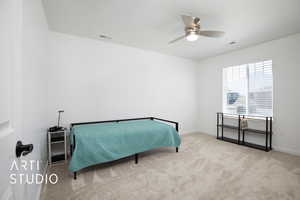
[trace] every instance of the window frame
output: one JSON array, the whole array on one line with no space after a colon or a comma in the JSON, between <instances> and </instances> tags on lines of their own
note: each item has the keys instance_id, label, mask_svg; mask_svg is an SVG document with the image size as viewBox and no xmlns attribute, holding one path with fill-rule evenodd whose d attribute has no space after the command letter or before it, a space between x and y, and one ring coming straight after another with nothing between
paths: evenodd
<instances>
[{"instance_id":1,"label":"window frame","mask_svg":"<svg viewBox=\"0 0 300 200\"><path fill-rule=\"evenodd\" d=\"M262 120L265 120L265 117L270 117L274 118L274 85L273 66L273 60L271 59L266 59L266 60L254 62L249 63L245 64L234 65L222 68L222 111L226 117L235 118L239 115L243 115L247 116L247 118ZM261 115L257 114L253 115L248 113L249 109L249 90L250 92L249 85L250 76L249 67L252 63L253 64L255 65L259 63L263 63L266 62L271 62L272 77L272 81L271 100L271 110L272 114L270 115L265 115L267 114ZM224 88L225 86L225 80L224 73L226 69L236 67L240 67L242 66L246 66L246 83L247 81L246 102L245 104L246 108L246 112L245 114L241 114L237 113L235 114L227 112L225 112L225 110L227 111L226 107L227 103L225 96L226 93Z\"/></svg>"}]
</instances>

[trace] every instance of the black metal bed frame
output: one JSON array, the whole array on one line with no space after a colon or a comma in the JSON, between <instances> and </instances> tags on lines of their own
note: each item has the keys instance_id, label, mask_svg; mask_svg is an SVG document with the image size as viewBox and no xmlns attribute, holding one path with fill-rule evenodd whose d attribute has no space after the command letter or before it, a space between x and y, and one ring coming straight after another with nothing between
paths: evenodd
<instances>
[{"instance_id":1,"label":"black metal bed frame","mask_svg":"<svg viewBox=\"0 0 300 200\"><path fill-rule=\"evenodd\" d=\"M271 117L259 117L266 120L266 129L264 130L259 130L250 128L242 129L241 126L241 121L242 117L244 120L245 116L252 117L253 116L246 115L233 115L238 117L238 126L236 126L228 125L224 124L224 114L226 115L225 113L219 112L217 114L217 139L233 143L240 145L242 145L253 148L266 151L267 152L271 150L272 150L272 136L273 132L272 127L273 118ZM247 142L245 142L245 132L250 132L265 135L265 146ZM224 137L224 128L238 130L238 140L226 137ZM221 138L219 135L219 128L221 128ZM241 138L241 132L242 134L242 141ZM221 119L221 125L220 122L220 117Z\"/></svg>"},{"instance_id":2,"label":"black metal bed frame","mask_svg":"<svg viewBox=\"0 0 300 200\"><path fill-rule=\"evenodd\" d=\"M152 120L156 120L165 122L175 124L175 128L178 133L179 125L179 123L177 122L164 119L153 117L144 117L142 118L138 118L120 119L115 120L97 121L86 122L72 123L70 125L70 133L71 131L73 126L78 125L94 124L101 123L105 123L116 122L116 123L124 121L144 120L148 119ZM73 153L76 146L75 141L75 136L73 133L73 144L75 145L70 144L71 155L71 157ZM137 153L133 156L135 156L135 164L138 164L138 153ZM74 179L78 178L77 177L77 172L74 172ZM178 152L178 147L176 147L176 152Z\"/></svg>"}]
</instances>

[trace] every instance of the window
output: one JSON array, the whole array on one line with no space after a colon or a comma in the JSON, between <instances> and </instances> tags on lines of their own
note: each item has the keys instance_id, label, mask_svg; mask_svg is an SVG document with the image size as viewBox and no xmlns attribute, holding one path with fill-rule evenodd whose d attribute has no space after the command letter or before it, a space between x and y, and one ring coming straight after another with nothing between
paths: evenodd
<instances>
[{"instance_id":1,"label":"window","mask_svg":"<svg viewBox=\"0 0 300 200\"><path fill-rule=\"evenodd\" d=\"M223 112L231 114L244 114L256 116L273 116L273 86L272 65L272 61L268 59L268 61L246 64L238 66L228 67L223 69Z\"/></svg>"}]
</instances>

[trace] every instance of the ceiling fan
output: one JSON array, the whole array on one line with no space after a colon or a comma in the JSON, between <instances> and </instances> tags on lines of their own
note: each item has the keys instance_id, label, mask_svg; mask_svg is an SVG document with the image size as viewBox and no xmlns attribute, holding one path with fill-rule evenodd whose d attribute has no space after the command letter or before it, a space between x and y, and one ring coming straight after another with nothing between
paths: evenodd
<instances>
[{"instance_id":1,"label":"ceiling fan","mask_svg":"<svg viewBox=\"0 0 300 200\"><path fill-rule=\"evenodd\" d=\"M215 38L222 37L225 33L221 31L203 30L205 31L200 30L200 18L191 16L183 15L181 15L181 17L185 26L184 32L185 30L185 35L184 35L173 40L168 43L171 44L185 38L189 41L196 41L199 37L200 36L211 37Z\"/></svg>"}]
</instances>

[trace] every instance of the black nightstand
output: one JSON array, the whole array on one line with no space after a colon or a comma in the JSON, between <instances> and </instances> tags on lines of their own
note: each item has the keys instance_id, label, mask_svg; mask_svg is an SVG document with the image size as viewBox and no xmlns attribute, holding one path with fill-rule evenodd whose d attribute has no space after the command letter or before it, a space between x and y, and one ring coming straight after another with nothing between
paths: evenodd
<instances>
[{"instance_id":1,"label":"black nightstand","mask_svg":"<svg viewBox=\"0 0 300 200\"><path fill-rule=\"evenodd\" d=\"M48 130L48 161L50 165L57 162L62 161L67 161L67 129L65 128L62 129L57 131L54 131L52 132Z\"/></svg>"}]
</instances>

